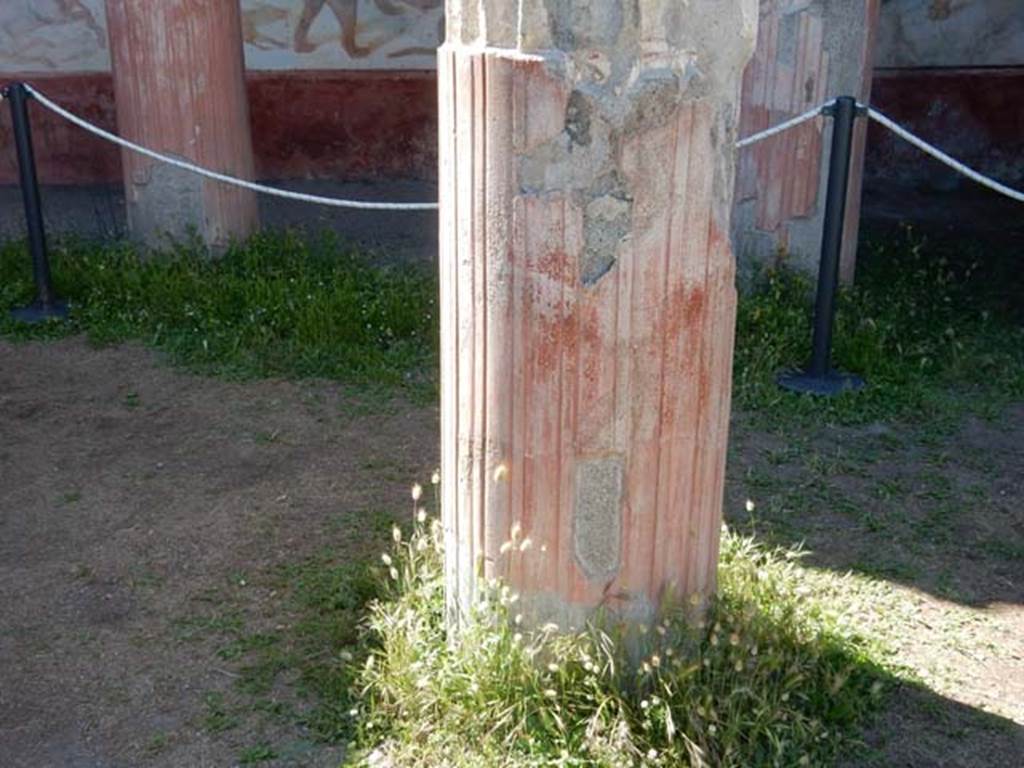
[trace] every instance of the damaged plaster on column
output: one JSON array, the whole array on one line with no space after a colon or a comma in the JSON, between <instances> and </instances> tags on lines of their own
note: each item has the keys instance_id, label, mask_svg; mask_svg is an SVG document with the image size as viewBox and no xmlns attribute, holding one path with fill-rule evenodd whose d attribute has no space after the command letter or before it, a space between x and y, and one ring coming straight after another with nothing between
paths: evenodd
<instances>
[{"instance_id":1,"label":"damaged plaster on column","mask_svg":"<svg viewBox=\"0 0 1024 768\"><path fill-rule=\"evenodd\" d=\"M689 4L635 1L593 4L577 0L524 0L521 4L516 43L521 48L545 51L547 65L558 79L570 82L563 131L519 158L520 189L522 194L568 193L583 213L584 241L578 269L583 287L593 286L614 268L621 248L628 247L631 232L658 212L635 210L634 195L620 166L622 143L639 131L651 130L676 118L681 103L707 97L719 78L710 76L724 63L717 60L715 40L689 40L690 15L716 13L709 0L697 0ZM750 24L756 16L756 3L750 3L740 19L723 19L718 33L735 35L734 23Z\"/></svg>"},{"instance_id":2,"label":"damaged plaster on column","mask_svg":"<svg viewBox=\"0 0 1024 768\"><path fill-rule=\"evenodd\" d=\"M589 459L579 458L576 468L576 483L573 534L574 553L585 575L592 580L611 580L617 573L620 566L622 480L624 469L624 460L620 455Z\"/></svg>"}]
</instances>

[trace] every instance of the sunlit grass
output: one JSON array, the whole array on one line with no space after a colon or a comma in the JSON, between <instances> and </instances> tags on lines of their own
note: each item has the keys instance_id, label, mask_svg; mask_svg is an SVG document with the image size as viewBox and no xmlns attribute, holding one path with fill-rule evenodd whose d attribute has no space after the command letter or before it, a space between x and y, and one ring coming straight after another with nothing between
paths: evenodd
<instances>
[{"instance_id":1,"label":"sunlit grass","mask_svg":"<svg viewBox=\"0 0 1024 768\"><path fill-rule=\"evenodd\" d=\"M703 615L687 603L669 609L652 630L627 643L619 642L622 628L610 625L572 633L552 625L524 630L517 616L519 597L498 584L487 585L484 598L452 643L445 626L442 538L437 521L420 524L411 540L399 542L383 560L389 593L370 608L369 652L361 672L362 701L353 709L362 748L352 761L401 766L790 766L827 764L840 749L850 746L856 725L879 703L883 688L882 649L858 633L833 606L808 589L797 552L765 549L751 539L724 532L717 598Z\"/></svg>"},{"instance_id":2,"label":"sunlit grass","mask_svg":"<svg viewBox=\"0 0 1024 768\"><path fill-rule=\"evenodd\" d=\"M326 236L312 240L290 234L257 235L213 262L196 247L182 247L142 259L132 246L66 242L51 248L56 290L71 302L71 322L29 327L9 320L6 310L32 298L31 272L23 244L9 243L0 248L0 334L22 338L48 338L82 332L99 345L134 339L166 352L174 362L202 372L239 378L277 376L334 378L348 383L402 388L421 395L434 392L434 360L436 345L436 283L427 268L374 266L362 255Z\"/></svg>"}]
</instances>

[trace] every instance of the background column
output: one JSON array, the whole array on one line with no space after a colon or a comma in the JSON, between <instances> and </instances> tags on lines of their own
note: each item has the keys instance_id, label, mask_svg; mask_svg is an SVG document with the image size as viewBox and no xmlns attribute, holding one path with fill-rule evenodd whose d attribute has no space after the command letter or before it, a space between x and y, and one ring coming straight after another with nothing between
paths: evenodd
<instances>
[{"instance_id":1,"label":"background column","mask_svg":"<svg viewBox=\"0 0 1024 768\"><path fill-rule=\"evenodd\" d=\"M118 128L121 135L150 148L183 158L225 173L251 179L254 171L248 106L245 88L240 12L238 0L107 0L106 7L114 80ZM259 225L256 194L204 179L125 150L122 155L130 234L149 245L158 245L165 235L184 239L194 230L216 252L234 238L246 237Z\"/></svg>"},{"instance_id":2,"label":"background column","mask_svg":"<svg viewBox=\"0 0 1024 768\"><path fill-rule=\"evenodd\" d=\"M745 137L802 113L834 97L848 95L866 103L870 100L879 0L760 0L760 20L755 54L744 74L740 134ZM821 150L828 147L828 120L818 119L740 151L733 235L742 274L785 253L788 263L813 275L817 274L825 203L828 160ZM848 284L853 278L858 238L867 120L856 121L841 262L841 279Z\"/></svg>"}]
</instances>

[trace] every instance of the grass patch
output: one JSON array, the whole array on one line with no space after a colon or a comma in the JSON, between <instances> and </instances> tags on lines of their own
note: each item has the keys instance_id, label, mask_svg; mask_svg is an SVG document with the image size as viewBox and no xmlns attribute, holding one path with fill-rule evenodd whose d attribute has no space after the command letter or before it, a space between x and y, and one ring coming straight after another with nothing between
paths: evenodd
<instances>
[{"instance_id":1,"label":"grass patch","mask_svg":"<svg viewBox=\"0 0 1024 768\"><path fill-rule=\"evenodd\" d=\"M551 626L520 633L515 619L516 597L497 585L486 591L487 598L461 631L459 644L450 644L445 630L441 533L436 523L399 546L387 563L391 573L390 594L371 609L372 648L362 671L361 752L352 759L360 761L375 750L401 766L682 766L823 765L849 744L854 727L878 704L883 687L879 648L858 635L809 590L796 552L764 549L748 538L724 534L719 593L702 620L690 620L681 608L666 612L656 630L624 643L596 628L564 635ZM629 644L633 661L621 650Z\"/></svg>"},{"instance_id":2,"label":"grass patch","mask_svg":"<svg viewBox=\"0 0 1024 768\"><path fill-rule=\"evenodd\" d=\"M296 234L260 234L215 261L206 260L197 246L183 246L142 260L130 245L99 246L76 242L59 243L51 250L56 287L72 304L71 322L32 327L12 322L5 311L32 298L28 257L22 242L0 246L0 334L17 338L50 338L82 332L98 344L135 339L167 352L173 361L197 371L238 378L275 376L332 378L384 392L400 387L426 399L437 394L437 280L430 267L376 267L328 235L309 241ZM998 260L960 248L934 246L908 232L901 240L888 236L862 248L856 287L840 293L833 354L838 367L865 375L870 385L865 391L829 399L795 396L776 387L777 372L801 364L809 354L813 284L804 276L779 267L766 271L739 304L734 385L736 407L777 423L862 423L875 420L918 419L946 425L967 409L992 415L1006 399L1024 397L1024 330L1010 297L1024 289L1018 270L998 268ZM138 407L138 395L128 394L124 406Z\"/></svg>"},{"instance_id":3,"label":"grass patch","mask_svg":"<svg viewBox=\"0 0 1024 768\"><path fill-rule=\"evenodd\" d=\"M840 293L834 336L835 367L863 374L870 385L863 391L826 399L794 395L778 389L774 378L781 369L800 365L810 353L811 313L808 301L814 286L805 276L778 267L761 274L754 292L739 302L733 400L738 408L775 423L862 423L878 420L927 420L938 426L949 424L967 410L992 414L1007 400L1024 397L1024 329L1004 296L1022 289L1019 271L1005 274L982 254L933 247L908 231L902 240L887 239L867 244L860 255L856 286Z\"/></svg>"},{"instance_id":4,"label":"grass patch","mask_svg":"<svg viewBox=\"0 0 1024 768\"><path fill-rule=\"evenodd\" d=\"M27 327L9 319L8 310L32 299L31 270L23 242L0 245L0 333L12 338L37 339L84 333L98 345L136 339L168 353L173 361L197 371L237 378L278 376L331 378L363 386L401 387L425 396L435 391L436 281L426 269L375 266L328 235L309 241L295 234L260 234L214 261L203 258L199 247L182 247L144 259L129 245L100 246L77 242L59 243L50 250L56 290L72 304L70 322ZM125 406L137 406L139 399L127 396Z\"/></svg>"},{"instance_id":5,"label":"grass patch","mask_svg":"<svg viewBox=\"0 0 1024 768\"><path fill-rule=\"evenodd\" d=\"M321 743L340 743L353 736L353 686L359 668L353 663L361 640L361 628L366 607L379 593L379 577L364 560L346 561L327 551L298 563L283 566L257 579L280 596L271 613L275 619L274 628L254 628L238 609L225 606L226 597L216 599L208 612L175 621L180 641L206 641L212 644L214 664L229 666L233 684L229 690L208 693L203 700L205 729L213 734L236 728L248 719L291 722L302 728L308 738Z\"/></svg>"}]
</instances>

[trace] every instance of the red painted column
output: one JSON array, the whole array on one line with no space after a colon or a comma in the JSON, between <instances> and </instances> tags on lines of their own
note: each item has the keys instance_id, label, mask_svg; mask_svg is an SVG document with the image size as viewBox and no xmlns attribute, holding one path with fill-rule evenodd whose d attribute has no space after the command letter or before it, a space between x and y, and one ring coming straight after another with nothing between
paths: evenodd
<instances>
[{"instance_id":1,"label":"red painted column","mask_svg":"<svg viewBox=\"0 0 1024 768\"><path fill-rule=\"evenodd\" d=\"M448 40L439 55L441 203L442 483L450 622L457 623L476 597L477 576L502 578L521 594L525 617L576 627L601 606L628 620L649 621L664 597L701 598L715 588L730 396L735 301L734 270L729 235L740 75L753 47L758 5L753 0L679 3L675 0L591 4L582 0L453 2L448 5Z\"/></svg>"},{"instance_id":2,"label":"red painted column","mask_svg":"<svg viewBox=\"0 0 1024 768\"><path fill-rule=\"evenodd\" d=\"M240 13L238 0L105 0L114 78L118 128L122 136L150 148L195 162L221 172L252 179L254 171L248 107L245 88ZM158 245L166 235L182 239L194 231L216 252L235 238L245 237L258 227L256 194L197 176L125 150L123 154L124 178L130 229L134 237L150 245Z\"/></svg>"},{"instance_id":3,"label":"red painted column","mask_svg":"<svg viewBox=\"0 0 1024 768\"><path fill-rule=\"evenodd\" d=\"M872 81L874 43L880 0L845 0L842 4L825 0L760 0L760 18L756 51L744 74L740 132L745 137L807 111L828 99L846 94L868 103ZM770 262L783 253L789 264L813 274L817 272L824 215L827 156L827 121L819 118L741 151L739 163L733 228L734 242L742 268ZM859 119L855 132L841 262L842 281L852 282L858 239L861 190L867 122Z\"/></svg>"}]
</instances>

